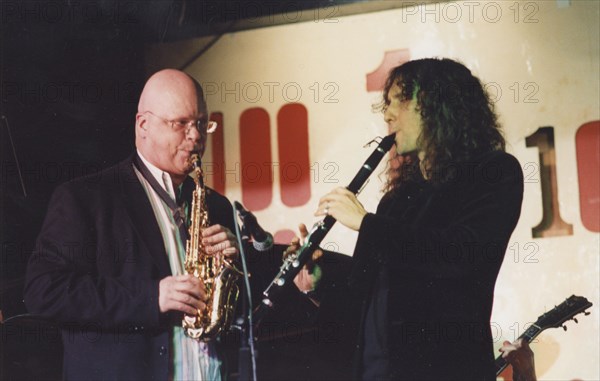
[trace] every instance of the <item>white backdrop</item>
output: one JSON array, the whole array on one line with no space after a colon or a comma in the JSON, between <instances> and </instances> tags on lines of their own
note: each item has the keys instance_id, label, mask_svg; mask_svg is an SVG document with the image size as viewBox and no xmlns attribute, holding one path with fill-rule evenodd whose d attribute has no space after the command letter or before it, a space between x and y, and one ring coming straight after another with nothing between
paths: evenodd
<instances>
[{"instance_id":1,"label":"white backdrop","mask_svg":"<svg viewBox=\"0 0 600 381\"><path fill-rule=\"evenodd\" d=\"M406 8L338 18L334 9L309 21L227 34L186 70L207 87L209 110L222 112L225 120L225 156L228 169L240 162L239 117L244 110L258 106L267 111L271 119L271 144L274 162L278 158L276 119L278 110L289 101L301 102L308 111L310 164L322 169L311 181L311 200L303 206L291 208L281 203L278 174L274 172L273 197L268 207L256 213L262 225L272 231L295 228L300 221L311 225L318 198L335 186L346 186L373 148L361 147L374 136L387 134L381 115L371 112L371 105L379 100L380 92L367 92L366 75L379 67L385 53L406 49L411 58L439 56L459 59L484 81L494 95L511 153L522 163L527 178L522 215L513 236L497 283L494 310L492 318L497 348L504 339L513 340L540 315L573 294L585 296L594 304L591 315L570 323L568 332L558 329L544 331L534 345L538 377L543 380L600 379L599 364L599 270L600 242L598 232L592 232L583 225L580 214L575 135L580 125L599 119L599 3L594 1L488 2L471 1L410 6ZM542 220L542 209L538 149L526 147L525 138L543 126L554 126L558 205L563 220L574 227L571 235L533 239L531 229ZM199 49L207 40L195 40L176 45L151 47L148 55L168 65L168 57L176 57L178 49ZM343 252L351 255L356 235L337 225L324 241ZM381 182L373 176L360 198L368 210L374 211L380 197ZM232 200L241 200L243 189L231 174L226 181L226 195ZM325 181L325 166L329 162L337 171Z\"/></svg>"}]
</instances>

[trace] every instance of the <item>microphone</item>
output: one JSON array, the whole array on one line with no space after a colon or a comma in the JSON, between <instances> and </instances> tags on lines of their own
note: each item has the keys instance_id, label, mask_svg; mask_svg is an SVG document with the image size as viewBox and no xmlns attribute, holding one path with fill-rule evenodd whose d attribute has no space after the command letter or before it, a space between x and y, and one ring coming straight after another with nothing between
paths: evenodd
<instances>
[{"instance_id":1,"label":"microphone","mask_svg":"<svg viewBox=\"0 0 600 381\"><path fill-rule=\"evenodd\" d=\"M271 249L273 245L273 237L271 233L265 231L259 224L254 214L247 210L238 202L234 201L235 208L246 230L253 239L253 245L256 250L262 252Z\"/></svg>"}]
</instances>

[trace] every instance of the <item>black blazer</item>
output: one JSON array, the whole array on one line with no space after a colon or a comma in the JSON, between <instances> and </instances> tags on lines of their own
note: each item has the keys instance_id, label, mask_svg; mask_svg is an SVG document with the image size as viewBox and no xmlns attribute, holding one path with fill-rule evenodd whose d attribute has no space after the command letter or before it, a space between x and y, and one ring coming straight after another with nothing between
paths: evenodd
<instances>
[{"instance_id":1,"label":"black blazer","mask_svg":"<svg viewBox=\"0 0 600 381\"><path fill-rule=\"evenodd\" d=\"M149 200L133 169L131 157L126 160L97 174L74 180L58 187L53 194L44 223L28 265L25 290L25 304L31 312L58 321L62 328L64 351L64 374L66 379L95 379L168 380L170 361L170 330L173 324L180 323L179 317L160 313L158 306L158 286L161 279L171 274L163 240ZM223 225L234 231L232 207L225 197L211 190L207 190L207 201L211 223Z\"/></svg>"},{"instance_id":2,"label":"black blazer","mask_svg":"<svg viewBox=\"0 0 600 381\"><path fill-rule=\"evenodd\" d=\"M367 214L361 225L349 276L345 285L338 280L324 286L321 308L329 320L335 319L359 339L349 348L358 349L354 363L361 364L364 345L364 327L366 312L375 292L374 286L382 271L387 272L388 283L387 314L383 320L388 339L391 378L407 380L496 380L490 323L495 282L511 235L520 215L523 192L523 177L520 165L514 157L504 152L491 152L472 162L456 165L458 175L454 181L435 188L425 182L412 184L385 195L374 214Z\"/></svg>"}]
</instances>

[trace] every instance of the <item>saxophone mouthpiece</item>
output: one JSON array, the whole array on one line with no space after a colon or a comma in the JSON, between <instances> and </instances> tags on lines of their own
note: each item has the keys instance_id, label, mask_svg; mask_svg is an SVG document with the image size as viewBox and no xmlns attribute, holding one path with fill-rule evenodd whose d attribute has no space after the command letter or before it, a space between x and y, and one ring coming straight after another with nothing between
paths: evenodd
<instances>
[{"instance_id":1,"label":"saxophone mouthpiece","mask_svg":"<svg viewBox=\"0 0 600 381\"><path fill-rule=\"evenodd\" d=\"M201 166L201 158L199 153L195 152L190 156L190 159L189 159L194 169L202 167Z\"/></svg>"}]
</instances>

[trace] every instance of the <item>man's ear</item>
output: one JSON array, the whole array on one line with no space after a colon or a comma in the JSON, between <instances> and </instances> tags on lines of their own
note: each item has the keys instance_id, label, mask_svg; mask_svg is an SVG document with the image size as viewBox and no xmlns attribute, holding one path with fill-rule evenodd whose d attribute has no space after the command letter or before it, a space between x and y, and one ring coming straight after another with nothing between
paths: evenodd
<instances>
[{"instance_id":1,"label":"man's ear","mask_svg":"<svg viewBox=\"0 0 600 381\"><path fill-rule=\"evenodd\" d=\"M136 113L136 128L140 128L145 131L147 131L147 127L146 124L147 120L143 114L142 113L138 113L137 115Z\"/></svg>"}]
</instances>

